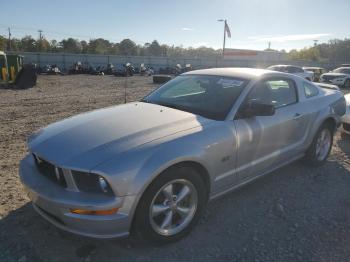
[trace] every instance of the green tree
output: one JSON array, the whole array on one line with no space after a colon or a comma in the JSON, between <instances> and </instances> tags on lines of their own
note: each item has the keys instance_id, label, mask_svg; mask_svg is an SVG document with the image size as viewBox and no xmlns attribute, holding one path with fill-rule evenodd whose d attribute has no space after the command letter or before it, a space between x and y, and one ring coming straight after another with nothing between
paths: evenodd
<instances>
[{"instance_id":1,"label":"green tree","mask_svg":"<svg viewBox=\"0 0 350 262\"><path fill-rule=\"evenodd\" d=\"M60 44L62 47L64 52L71 53L79 53L83 50L82 49L80 42L77 39L69 38L61 41Z\"/></svg>"},{"instance_id":2,"label":"green tree","mask_svg":"<svg viewBox=\"0 0 350 262\"><path fill-rule=\"evenodd\" d=\"M137 55L137 48L136 43L129 39L123 39L119 44L119 50L121 55Z\"/></svg>"},{"instance_id":3,"label":"green tree","mask_svg":"<svg viewBox=\"0 0 350 262\"><path fill-rule=\"evenodd\" d=\"M4 37L0 35L0 51L5 51L7 47L7 39Z\"/></svg>"},{"instance_id":4,"label":"green tree","mask_svg":"<svg viewBox=\"0 0 350 262\"><path fill-rule=\"evenodd\" d=\"M81 42L80 40L81 49L81 53L84 53L85 54L89 52L89 43L88 45L87 41L83 40Z\"/></svg>"},{"instance_id":5,"label":"green tree","mask_svg":"<svg viewBox=\"0 0 350 262\"><path fill-rule=\"evenodd\" d=\"M31 36L27 35L28 36L24 36L21 40L21 47L22 51L32 52L36 51L36 43L37 45L35 38L34 40Z\"/></svg>"},{"instance_id":6,"label":"green tree","mask_svg":"<svg viewBox=\"0 0 350 262\"><path fill-rule=\"evenodd\" d=\"M89 51L90 53L101 54L107 54L110 50L112 46L110 42L107 40L100 38L96 39L94 39L89 41Z\"/></svg>"},{"instance_id":7,"label":"green tree","mask_svg":"<svg viewBox=\"0 0 350 262\"><path fill-rule=\"evenodd\" d=\"M50 51L53 52L59 52L61 48L60 44L57 42L58 41L54 39L50 41Z\"/></svg>"},{"instance_id":8,"label":"green tree","mask_svg":"<svg viewBox=\"0 0 350 262\"><path fill-rule=\"evenodd\" d=\"M161 46L159 44L157 40L155 40L147 47L149 55L156 56L161 56L162 50L161 51Z\"/></svg>"}]
</instances>

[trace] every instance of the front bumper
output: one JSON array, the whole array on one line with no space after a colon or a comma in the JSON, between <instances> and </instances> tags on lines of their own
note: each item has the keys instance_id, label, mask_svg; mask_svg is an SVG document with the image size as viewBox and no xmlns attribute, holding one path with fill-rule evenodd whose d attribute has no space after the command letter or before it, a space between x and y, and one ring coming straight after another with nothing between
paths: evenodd
<instances>
[{"instance_id":1,"label":"front bumper","mask_svg":"<svg viewBox=\"0 0 350 262\"><path fill-rule=\"evenodd\" d=\"M44 218L56 226L62 229L77 234L97 238L116 238L128 236L132 218L131 214L136 200L136 196L112 197L98 194L70 191L65 188L61 187L39 173L36 167L33 156L29 155L21 161L19 174L22 183L29 197L32 201L35 210ZM107 210L114 208L119 208L118 212L112 215L83 215L70 213L70 209L101 210Z\"/></svg>"},{"instance_id":2,"label":"front bumper","mask_svg":"<svg viewBox=\"0 0 350 262\"><path fill-rule=\"evenodd\" d=\"M332 84L339 86L343 86L345 82L345 78L337 78L329 80L326 80L322 78L319 80L323 83L327 83Z\"/></svg>"}]
</instances>

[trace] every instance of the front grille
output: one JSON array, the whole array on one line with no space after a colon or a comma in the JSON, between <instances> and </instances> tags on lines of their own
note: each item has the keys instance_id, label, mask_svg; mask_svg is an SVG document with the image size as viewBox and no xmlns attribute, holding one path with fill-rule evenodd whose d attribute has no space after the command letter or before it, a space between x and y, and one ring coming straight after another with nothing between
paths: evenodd
<instances>
[{"instance_id":1,"label":"front grille","mask_svg":"<svg viewBox=\"0 0 350 262\"><path fill-rule=\"evenodd\" d=\"M34 159L37 167L40 173L41 174L53 182L58 184L63 187L67 187L67 184L63 174L63 170L62 169L57 167L45 160L41 158L34 154L33 155Z\"/></svg>"},{"instance_id":2,"label":"front grille","mask_svg":"<svg viewBox=\"0 0 350 262\"><path fill-rule=\"evenodd\" d=\"M344 123L343 124L343 129L350 132L350 124Z\"/></svg>"}]
</instances>

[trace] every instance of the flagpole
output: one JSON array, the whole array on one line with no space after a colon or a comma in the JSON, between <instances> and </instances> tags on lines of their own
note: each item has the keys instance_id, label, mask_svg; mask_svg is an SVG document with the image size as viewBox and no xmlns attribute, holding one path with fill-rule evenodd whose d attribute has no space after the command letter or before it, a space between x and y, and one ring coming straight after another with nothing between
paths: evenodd
<instances>
[{"instance_id":1,"label":"flagpole","mask_svg":"<svg viewBox=\"0 0 350 262\"><path fill-rule=\"evenodd\" d=\"M225 49L226 35L226 25L227 21L225 18L224 23L224 31L223 46L223 56L224 58Z\"/></svg>"}]
</instances>

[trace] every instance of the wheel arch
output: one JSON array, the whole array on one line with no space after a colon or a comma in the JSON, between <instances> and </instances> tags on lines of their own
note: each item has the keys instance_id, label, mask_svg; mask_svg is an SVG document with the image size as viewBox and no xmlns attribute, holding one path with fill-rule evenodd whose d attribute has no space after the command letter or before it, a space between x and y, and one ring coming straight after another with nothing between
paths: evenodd
<instances>
[{"instance_id":1,"label":"wheel arch","mask_svg":"<svg viewBox=\"0 0 350 262\"><path fill-rule=\"evenodd\" d=\"M326 125L332 128L332 132L334 133L335 132L337 128L337 124L336 120L332 117L327 117L322 123L320 126L320 127L324 125Z\"/></svg>"},{"instance_id":2,"label":"wheel arch","mask_svg":"<svg viewBox=\"0 0 350 262\"><path fill-rule=\"evenodd\" d=\"M167 171L173 168L189 167L195 169L200 175L200 177L204 183L207 191L207 201L209 198L211 187L211 180L209 172L205 166L197 161L191 160L183 160L185 161L180 161L176 163L173 163L160 171L155 175L153 177L142 190L138 196L133 209L132 213L132 217L130 227L130 232L133 232L134 230L136 215L138 207L144 194L149 187L159 176L163 174Z\"/></svg>"}]
</instances>

